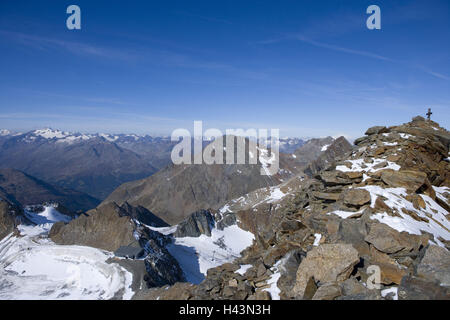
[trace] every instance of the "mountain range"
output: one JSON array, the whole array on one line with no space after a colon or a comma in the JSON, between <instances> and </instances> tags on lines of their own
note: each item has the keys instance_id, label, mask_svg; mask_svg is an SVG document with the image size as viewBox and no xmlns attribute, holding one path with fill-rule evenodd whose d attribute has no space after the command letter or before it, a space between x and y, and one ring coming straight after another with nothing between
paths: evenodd
<instances>
[{"instance_id":1,"label":"mountain range","mask_svg":"<svg viewBox=\"0 0 450 320\"><path fill-rule=\"evenodd\" d=\"M434 122L416 116L411 122L391 127L378 126L370 128L352 146L342 137L309 140L290 154L280 154L279 172L272 176L260 175L268 169L269 162L261 157L269 151L257 145L257 154L248 153L254 142L244 138L248 158L257 157L257 164L169 165L150 177L122 184L94 209L69 217L53 204L28 207L27 191L22 184L37 196L52 196L60 191L20 171L9 169L2 171L0 210L0 266L0 298L35 297L45 298L148 299L207 299L267 300L271 299L328 300L381 300L450 299L450 234L449 215L450 188L449 163L450 133ZM82 286L71 286L53 275L75 265L92 271L81 275L82 283L89 280L89 290ZM380 271L375 288L370 281L373 268ZM218 146L215 141L208 145L216 153ZM230 147L226 146L223 153L230 152ZM53 268L38 268L43 264Z\"/></svg>"}]
</instances>

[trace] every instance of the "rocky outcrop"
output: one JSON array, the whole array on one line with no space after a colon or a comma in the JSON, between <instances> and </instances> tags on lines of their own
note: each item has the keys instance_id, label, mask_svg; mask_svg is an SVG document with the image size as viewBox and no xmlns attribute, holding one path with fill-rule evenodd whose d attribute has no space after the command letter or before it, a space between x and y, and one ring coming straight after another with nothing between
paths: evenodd
<instances>
[{"instance_id":1,"label":"rocky outcrop","mask_svg":"<svg viewBox=\"0 0 450 320\"><path fill-rule=\"evenodd\" d=\"M22 208L15 206L8 202L4 200L0 199L0 240L14 231L19 222L22 215Z\"/></svg>"},{"instance_id":2,"label":"rocky outcrop","mask_svg":"<svg viewBox=\"0 0 450 320\"><path fill-rule=\"evenodd\" d=\"M146 243L144 248L146 253L145 262L148 277L146 279L148 287L160 287L168 284L172 285L178 282L184 282L185 278L183 272L176 259L172 257L165 247L153 239L149 239Z\"/></svg>"},{"instance_id":3,"label":"rocky outcrop","mask_svg":"<svg viewBox=\"0 0 450 320\"><path fill-rule=\"evenodd\" d=\"M183 289L183 296L189 299L266 299L279 297L283 299L347 300L400 299L450 299L448 280L448 250L450 246L449 202L450 198L449 160L450 133L434 122L418 118L413 121L399 126L370 128L365 136L355 141L356 147L344 158L332 161L309 179L302 176L284 183L276 189L261 189L226 204L221 210L221 215L236 216L239 225L255 234L254 244L242 252L242 256L230 265L210 269L206 278L202 284ZM237 272L242 266L246 266L243 272Z\"/></svg>"},{"instance_id":4,"label":"rocky outcrop","mask_svg":"<svg viewBox=\"0 0 450 320\"><path fill-rule=\"evenodd\" d=\"M135 226L127 211L113 203L107 205L101 206L86 213L66 224L62 222L55 223L50 231L49 236L55 243L66 245L81 245L94 247L109 251L115 251L122 246L127 246L137 241L133 236L133 231L135 230Z\"/></svg>"},{"instance_id":5,"label":"rocky outcrop","mask_svg":"<svg viewBox=\"0 0 450 320\"><path fill-rule=\"evenodd\" d=\"M175 237L198 237L203 234L207 236L211 236L211 231L214 226L214 219L210 211L206 210L200 210L195 212L179 224L178 225L177 229L174 234Z\"/></svg>"},{"instance_id":6,"label":"rocky outcrop","mask_svg":"<svg viewBox=\"0 0 450 320\"><path fill-rule=\"evenodd\" d=\"M132 219L133 219L148 226L155 227L166 227L170 225L167 223L162 219L158 217L144 207L140 206L135 207L130 205L127 201L122 206L122 207Z\"/></svg>"},{"instance_id":7,"label":"rocky outcrop","mask_svg":"<svg viewBox=\"0 0 450 320\"><path fill-rule=\"evenodd\" d=\"M61 222L55 223L50 231L49 236L55 243L67 245L80 245L89 246L115 252L116 256L131 259L143 259L146 273L143 279L149 287L162 286L168 284L173 284L180 281L185 281L184 273L178 263L166 249L167 244L171 242L171 238L148 228L147 224L159 227L167 225L144 208L136 208L126 204L119 206L114 203L109 203L90 211L66 224ZM137 265L133 265L131 269L136 275L144 271L136 272Z\"/></svg>"},{"instance_id":8,"label":"rocky outcrop","mask_svg":"<svg viewBox=\"0 0 450 320\"><path fill-rule=\"evenodd\" d=\"M341 136L333 141L330 145L323 146L320 150L322 151L317 158L308 163L304 171L308 176L312 177L320 171L329 166L343 157L347 154L352 150L352 146L345 138ZM326 149L323 151L321 150Z\"/></svg>"}]
</instances>

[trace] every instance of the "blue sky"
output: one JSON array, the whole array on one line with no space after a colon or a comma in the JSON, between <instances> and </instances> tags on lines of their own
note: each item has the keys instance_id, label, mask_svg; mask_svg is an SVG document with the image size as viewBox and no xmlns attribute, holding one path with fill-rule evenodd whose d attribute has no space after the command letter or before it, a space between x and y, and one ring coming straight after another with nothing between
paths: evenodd
<instances>
[{"instance_id":1,"label":"blue sky","mask_svg":"<svg viewBox=\"0 0 450 320\"><path fill-rule=\"evenodd\" d=\"M46 127L87 132L111 132L169 134L176 128L186 128L193 131L193 120L203 120L205 128L279 128L282 136L306 136L345 135L352 138L362 135L366 128L373 125L393 125L406 122L431 106L436 121L448 129L450 110L450 2L446 0L418 1L261 1L230 0L224 1L117 1L95 0L48 1L0 0L0 128L24 130ZM82 12L82 30L69 31L66 27L66 8L73 3L79 5ZM366 25L366 8L373 3L381 7L382 30L367 30Z\"/></svg>"}]
</instances>

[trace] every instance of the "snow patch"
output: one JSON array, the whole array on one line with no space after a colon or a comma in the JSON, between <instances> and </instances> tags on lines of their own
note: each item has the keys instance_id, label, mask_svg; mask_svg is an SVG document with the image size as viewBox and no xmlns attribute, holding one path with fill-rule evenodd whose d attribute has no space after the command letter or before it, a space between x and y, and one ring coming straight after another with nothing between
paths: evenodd
<instances>
[{"instance_id":1,"label":"snow patch","mask_svg":"<svg viewBox=\"0 0 450 320\"><path fill-rule=\"evenodd\" d=\"M252 265L251 264L247 264L245 265L241 265L239 269L235 271L237 273L241 275L244 275L246 271L252 267Z\"/></svg>"},{"instance_id":2,"label":"snow patch","mask_svg":"<svg viewBox=\"0 0 450 320\"><path fill-rule=\"evenodd\" d=\"M381 290L381 296L383 297L387 297L389 294L393 293L393 300L398 300L398 287L392 287L390 288L389 288Z\"/></svg>"},{"instance_id":3,"label":"snow patch","mask_svg":"<svg viewBox=\"0 0 450 320\"><path fill-rule=\"evenodd\" d=\"M327 150L330 145L329 143L328 145L324 145L321 149L321 152L323 152Z\"/></svg>"},{"instance_id":4,"label":"snow patch","mask_svg":"<svg viewBox=\"0 0 450 320\"><path fill-rule=\"evenodd\" d=\"M208 269L213 268L234 260L239 257L241 252L253 243L254 238L253 234L240 228L236 225L232 225L221 230L214 228L211 233L211 237L204 235L197 237L191 237L175 238L175 243L167 245L167 249L178 262L189 282L197 284L203 281Z\"/></svg>"},{"instance_id":5,"label":"snow patch","mask_svg":"<svg viewBox=\"0 0 450 320\"><path fill-rule=\"evenodd\" d=\"M263 289L263 291L266 291L270 293L272 300L280 300L280 296L279 295L281 291L278 287L277 283L281 275L281 273L278 267L280 266L281 260L274 265L274 267L270 269L273 273L269 279L268 279L267 283L270 287Z\"/></svg>"},{"instance_id":6,"label":"snow patch","mask_svg":"<svg viewBox=\"0 0 450 320\"><path fill-rule=\"evenodd\" d=\"M351 168L346 167L348 166L342 165L336 166L336 170L343 172L376 172L380 170L391 169L395 171L398 171L401 167L395 163L390 161L386 161L385 159L374 158L372 163L368 163L364 162L364 159L349 160L345 161L351 163ZM375 169L374 166L375 166L384 162L387 162L387 166L382 168ZM361 166L363 165L367 166L364 168Z\"/></svg>"}]
</instances>

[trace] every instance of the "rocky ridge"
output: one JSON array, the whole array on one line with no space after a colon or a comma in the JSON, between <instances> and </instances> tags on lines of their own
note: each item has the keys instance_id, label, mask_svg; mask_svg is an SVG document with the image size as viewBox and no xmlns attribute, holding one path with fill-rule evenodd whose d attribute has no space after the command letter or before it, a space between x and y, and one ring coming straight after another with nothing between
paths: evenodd
<instances>
[{"instance_id":1,"label":"rocky ridge","mask_svg":"<svg viewBox=\"0 0 450 320\"><path fill-rule=\"evenodd\" d=\"M206 279L198 285L178 284L160 289L153 289L139 298L156 299L308 299L320 300L341 299L357 300L374 299L450 299L449 273L450 215L449 209L450 191L449 149L450 133L435 122L416 117L413 121L399 126L370 128L364 137L355 140L356 147L349 156L320 170L310 179L297 177L267 192L278 194L265 200L248 201L250 196L233 200L219 210L220 216L234 216L241 227L256 234L254 244L243 252L234 262L209 269Z\"/></svg>"}]
</instances>

